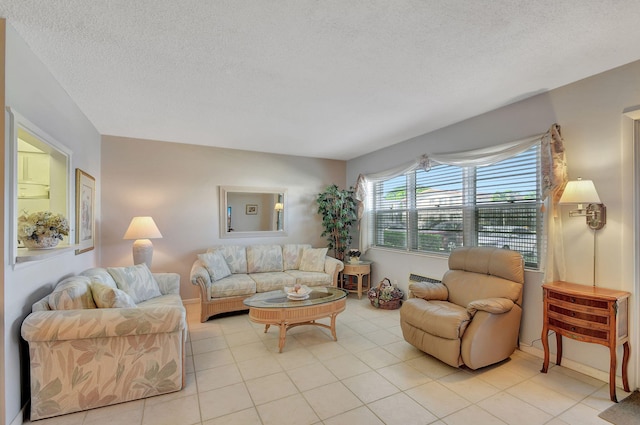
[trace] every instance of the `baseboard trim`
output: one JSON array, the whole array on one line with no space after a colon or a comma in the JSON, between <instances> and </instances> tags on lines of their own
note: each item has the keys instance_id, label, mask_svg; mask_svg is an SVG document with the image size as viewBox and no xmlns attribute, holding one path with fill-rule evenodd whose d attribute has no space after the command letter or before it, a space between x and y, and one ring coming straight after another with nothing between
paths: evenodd
<instances>
[{"instance_id":1,"label":"baseboard trim","mask_svg":"<svg viewBox=\"0 0 640 425\"><path fill-rule=\"evenodd\" d=\"M200 299L198 298L194 298L190 299L182 299L183 305L192 304L196 304L200 303Z\"/></svg>"},{"instance_id":2,"label":"baseboard trim","mask_svg":"<svg viewBox=\"0 0 640 425\"><path fill-rule=\"evenodd\" d=\"M609 383L609 373L565 358L563 358L560 366L583 374L588 376ZM541 359L541 366L544 359L544 351L535 347L526 345L520 342L519 349L524 352L535 356ZM616 378L616 385L622 389L622 377L617 375ZM550 355L550 365L556 365L553 361L555 358L555 354Z\"/></svg>"},{"instance_id":3,"label":"baseboard trim","mask_svg":"<svg viewBox=\"0 0 640 425\"><path fill-rule=\"evenodd\" d=\"M26 403L21 409L19 413L13 420L10 424L11 425L23 425L24 423L25 412L27 408L27 407Z\"/></svg>"}]
</instances>

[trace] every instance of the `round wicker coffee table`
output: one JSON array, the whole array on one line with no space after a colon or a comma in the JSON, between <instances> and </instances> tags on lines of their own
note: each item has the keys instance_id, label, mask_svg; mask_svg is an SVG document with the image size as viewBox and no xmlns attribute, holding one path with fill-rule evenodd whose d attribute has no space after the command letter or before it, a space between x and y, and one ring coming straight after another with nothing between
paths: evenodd
<instances>
[{"instance_id":1,"label":"round wicker coffee table","mask_svg":"<svg viewBox=\"0 0 640 425\"><path fill-rule=\"evenodd\" d=\"M314 287L308 298L303 300L290 300L283 290L278 290L257 294L244 300L244 304L249 307L249 319L256 323L265 324L265 334L271 325L278 326L280 330L279 341L279 352L282 352L285 343L286 331L293 327L303 325L313 325L330 329L334 340L337 341L335 324L337 315L345 310L347 293L344 289L332 287ZM316 319L331 317L331 325L316 322Z\"/></svg>"}]
</instances>

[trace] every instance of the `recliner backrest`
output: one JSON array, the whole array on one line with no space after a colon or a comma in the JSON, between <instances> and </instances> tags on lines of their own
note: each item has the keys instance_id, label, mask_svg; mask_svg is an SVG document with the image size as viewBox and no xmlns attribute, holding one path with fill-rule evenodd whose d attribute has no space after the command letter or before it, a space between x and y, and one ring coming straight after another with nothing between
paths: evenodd
<instances>
[{"instance_id":1,"label":"recliner backrest","mask_svg":"<svg viewBox=\"0 0 640 425\"><path fill-rule=\"evenodd\" d=\"M463 247L453 251L449 258L449 271L445 273L442 281L447 287L449 291L449 301L461 306L466 306L469 302L479 299L497 297L508 298L520 305L522 301L522 285L524 281L524 263L521 253L505 249L488 247Z\"/></svg>"}]
</instances>

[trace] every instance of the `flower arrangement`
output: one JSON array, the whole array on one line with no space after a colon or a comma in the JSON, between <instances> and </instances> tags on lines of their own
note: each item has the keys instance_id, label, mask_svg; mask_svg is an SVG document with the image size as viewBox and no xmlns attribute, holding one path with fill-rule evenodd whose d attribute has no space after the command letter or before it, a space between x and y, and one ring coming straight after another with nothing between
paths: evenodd
<instances>
[{"instance_id":1,"label":"flower arrangement","mask_svg":"<svg viewBox=\"0 0 640 425\"><path fill-rule=\"evenodd\" d=\"M380 301L389 301L402 298L404 293L396 286L385 286L380 289L379 296Z\"/></svg>"},{"instance_id":2,"label":"flower arrangement","mask_svg":"<svg viewBox=\"0 0 640 425\"><path fill-rule=\"evenodd\" d=\"M358 258L360 257L361 253L358 249L353 248L348 251L348 253L349 257L353 257Z\"/></svg>"},{"instance_id":3,"label":"flower arrangement","mask_svg":"<svg viewBox=\"0 0 640 425\"><path fill-rule=\"evenodd\" d=\"M58 242L63 239L63 235L68 235L69 231L69 224L67 220L63 215L54 213L49 211L42 211L20 216L18 220L18 239L22 241L26 246L44 244L48 247L57 245Z\"/></svg>"},{"instance_id":4,"label":"flower arrangement","mask_svg":"<svg viewBox=\"0 0 640 425\"><path fill-rule=\"evenodd\" d=\"M368 292L368 297L372 305L377 308L388 309L396 309L400 307L404 295L401 289L391 283L388 278L384 278L376 288L371 288Z\"/></svg>"}]
</instances>

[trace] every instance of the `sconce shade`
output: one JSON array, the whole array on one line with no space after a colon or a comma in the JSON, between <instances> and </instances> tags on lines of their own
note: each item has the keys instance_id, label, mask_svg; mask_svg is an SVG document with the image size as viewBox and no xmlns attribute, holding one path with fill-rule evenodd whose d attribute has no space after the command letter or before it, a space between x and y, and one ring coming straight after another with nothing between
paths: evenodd
<instances>
[{"instance_id":1,"label":"sconce shade","mask_svg":"<svg viewBox=\"0 0 640 425\"><path fill-rule=\"evenodd\" d=\"M562 205L571 204L600 204L601 201L592 180L583 180L579 178L577 180L568 182L558 203Z\"/></svg>"},{"instance_id":2,"label":"sconce shade","mask_svg":"<svg viewBox=\"0 0 640 425\"><path fill-rule=\"evenodd\" d=\"M285 208L284 207L283 203L278 202L277 204L276 202L274 209L277 211L281 211Z\"/></svg>"},{"instance_id":3,"label":"sconce shade","mask_svg":"<svg viewBox=\"0 0 640 425\"><path fill-rule=\"evenodd\" d=\"M134 217L124 235L123 239L127 240L138 239L145 239L162 238L162 235L159 230L152 217L148 216L143 216L139 217Z\"/></svg>"}]
</instances>

